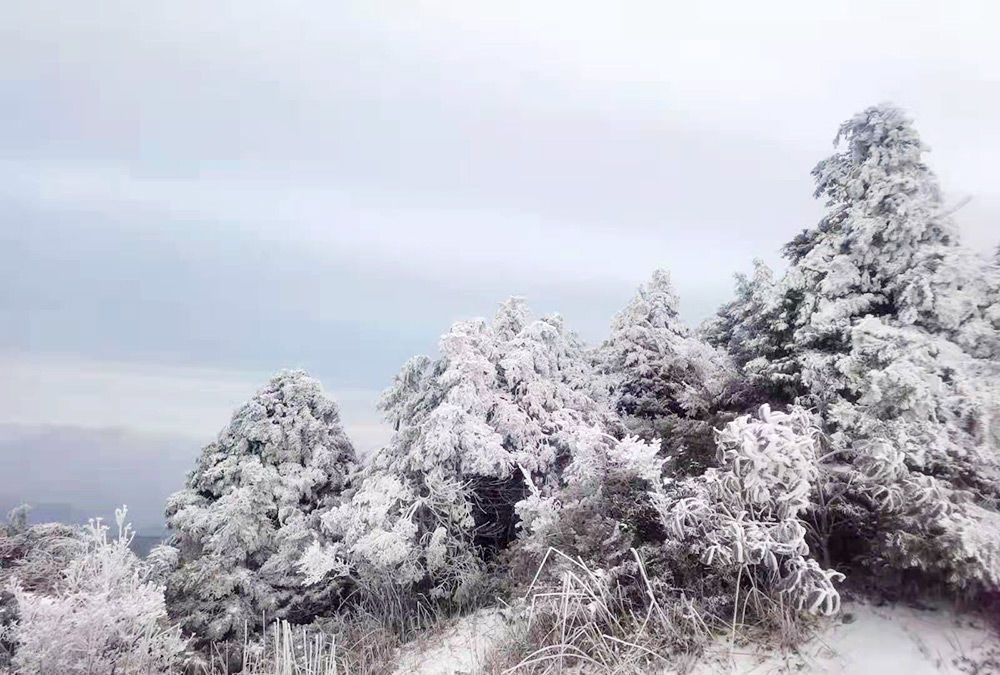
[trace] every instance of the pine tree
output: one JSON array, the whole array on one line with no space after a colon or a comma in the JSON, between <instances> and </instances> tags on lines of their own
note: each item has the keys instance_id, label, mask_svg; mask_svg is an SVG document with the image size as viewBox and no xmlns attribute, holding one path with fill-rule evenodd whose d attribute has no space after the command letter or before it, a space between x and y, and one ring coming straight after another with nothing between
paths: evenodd
<instances>
[{"instance_id":1,"label":"pine tree","mask_svg":"<svg viewBox=\"0 0 1000 675\"><path fill-rule=\"evenodd\" d=\"M669 273L663 270L656 270L647 284L641 285L631 300L612 320L610 338L602 345L604 370L612 377L612 405L620 414L646 422L651 427L653 422L671 413L683 413L678 394L683 385L678 380L676 371L684 367L679 353L691 333L678 316L678 298L670 281Z\"/></svg>"},{"instance_id":2,"label":"pine tree","mask_svg":"<svg viewBox=\"0 0 1000 675\"><path fill-rule=\"evenodd\" d=\"M843 124L835 141L844 141L844 149L818 164L813 173L817 184L816 197L826 197L827 213L816 228L806 231L784 248L791 267L777 292L784 297L793 342L790 371L798 376L799 393L812 403L822 406L826 397L839 395L846 383L836 360L851 350L851 329L868 315L900 327L915 327L971 347L972 334L994 332L983 316L987 298L981 282L983 265L962 249L953 223L943 209L937 179L921 159L925 148L909 120L899 109L885 105L869 109Z\"/></svg>"},{"instance_id":3,"label":"pine tree","mask_svg":"<svg viewBox=\"0 0 1000 675\"><path fill-rule=\"evenodd\" d=\"M600 366L608 381L612 406L624 419L629 429L644 439L664 442L666 453L676 460L683 455L686 462L702 467L715 452L711 426L727 421L714 418L722 401L735 392L729 391L736 376L729 358L687 328L678 316L678 299L666 271L656 270L648 282L641 286L625 308L614 317L609 337L599 350Z\"/></svg>"},{"instance_id":4,"label":"pine tree","mask_svg":"<svg viewBox=\"0 0 1000 675\"><path fill-rule=\"evenodd\" d=\"M819 542L849 555L860 552L846 540L868 540L872 545L861 554L897 569L917 568L955 585L996 585L1000 579L999 545L988 533L998 498L996 320L988 266L961 248L954 225L943 208L936 178L921 159L925 147L901 110L885 105L868 109L842 125L837 138L845 147L813 169L818 195L826 198L827 213L817 227L805 232L784 248L791 268L775 289L776 320L762 327L765 342L785 342L759 373L772 385L788 387L795 402L814 408L826 437L829 453L848 468L829 471L826 493L839 496L832 508L842 510L834 520L851 525L849 531L822 531Z\"/></svg>"},{"instance_id":5,"label":"pine tree","mask_svg":"<svg viewBox=\"0 0 1000 675\"><path fill-rule=\"evenodd\" d=\"M787 308L795 306L794 294L788 293L786 298L779 294L774 272L761 260L755 258L753 276L748 276L741 273L736 275L736 297L719 309L716 315L704 323L698 332L709 344L728 353L744 379L744 389L736 395L735 406L741 411L766 402L774 404L788 404L797 396L797 391L787 386L788 378L775 368L775 364L788 362L791 334Z\"/></svg>"},{"instance_id":6,"label":"pine tree","mask_svg":"<svg viewBox=\"0 0 1000 675\"><path fill-rule=\"evenodd\" d=\"M342 428L336 405L322 393L320 384L300 370L279 373L236 412L216 441L203 448L197 467L188 475L185 488L169 498L166 511L175 546L179 549L177 568L169 574L167 595L172 615L182 620L184 627L205 640L222 640L242 633L246 621L253 628L265 616L304 622L329 605L337 589L333 586L304 588L297 564L302 551L317 533L319 512L337 504L355 466L355 453Z\"/></svg>"}]
</instances>

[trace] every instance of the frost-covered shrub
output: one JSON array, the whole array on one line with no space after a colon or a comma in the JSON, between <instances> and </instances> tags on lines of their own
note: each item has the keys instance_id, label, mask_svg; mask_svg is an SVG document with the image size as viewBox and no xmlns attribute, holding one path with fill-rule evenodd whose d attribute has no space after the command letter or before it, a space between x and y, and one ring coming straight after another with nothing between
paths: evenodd
<instances>
[{"instance_id":1,"label":"frost-covered shrub","mask_svg":"<svg viewBox=\"0 0 1000 675\"><path fill-rule=\"evenodd\" d=\"M580 438L573 459L557 479L551 479L541 487L527 476L528 494L516 507L523 536L512 551L520 572L524 566L536 566L550 548L601 567L614 567L628 558L630 549L648 542L663 539L651 494L659 490L661 472L664 461L658 454L658 446L633 436L618 440L596 434L590 438Z\"/></svg>"},{"instance_id":2,"label":"frost-covered shrub","mask_svg":"<svg viewBox=\"0 0 1000 675\"><path fill-rule=\"evenodd\" d=\"M86 531L86 551L70 562L52 592L29 591L16 575L12 582L12 590L18 604L19 616L12 633L16 648L13 664L15 672L29 674L65 674L120 673L124 675L177 672L187 647L178 627L168 627L163 587L147 581L145 567L129 548L132 533L125 522L125 508L117 511L118 537L109 541L106 526L92 520Z\"/></svg>"},{"instance_id":3,"label":"frost-covered shrub","mask_svg":"<svg viewBox=\"0 0 1000 675\"><path fill-rule=\"evenodd\" d=\"M745 573L758 580L759 586L786 597L797 610L828 615L839 610L839 595L832 583L844 575L823 568L810 556L804 515L812 506L811 497L819 472L815 430L806 411L794 408L788 413L772 411L764 404L757 419L742 415L717 433L719 468L710 468L701 476L688 478L668 488L667 494L656 498L665 527L688 547L709 568L741 577Z\"/></svg>"},{"instance_id":4,"label":"frost-covered shrub","mask_svg":"<svg viewBox=\"0 0 1000 675\"><path fill-rule=\"evenodd\" d=\"M10 581L16 577L21 588L34 593L52 593L70 562L84 551L85 543L80 528L56 523L28 525L28 505L21 505L10 512L7 526L0 526L0 669L7 664L14 648L11 629L18 616L17 600L10 589Z\"/></svg>"},{"instance_id":5,"label":"frost-covered shrub","mask_svg":"<svg viewBox=\"0 0 1000 675\"><path fill-rule=\"evenodd\" d=\"M325 537L307 552L302 565L314 582L330 573L356 578L363 589L391 583L415 590L431 598L463 603L472 597L487 560L519 536L533 550L543 549L552 524L568 504L565 489L588 493L580 499L600 496L603 479L615 473L649 478L656 470L655 447L627 438L617 416L591 392L593 368L580 343L558 316L532 320L523 300L515 297L501 306L492 324L482 319L457 323L441 340L442 357L434 362L422 356L408 362L384 396L381 406L396 432L388 446L376 454L351 498L322 517Z\"/></svg>"},{"instance_id":6,"label":"frost-covered shrub","mask_svg":"<svg viewBox=\"0 0 1000 675\"><path fill-rule=\"evenodd\" d=\"M28 508L24 506L14 509L9 516L7 527L0 526L0 587L5 588L11 577L16 575L22 587L28 591L46 593L51 592L61 577L63 571L70 561L81 554L84 549L84 540L79 527L57 523L28 524L27 518Z\"/></svg>"},{"instance_id":7,"label":"frost-covered shrub","mask_svg":"<svg viewBox=\"0 0 1000 675\"><path fill-rule=\"evenodd\" d=\"M296 564L302 552L318 531L318 513L339 503L340 496L355 465L355 453L342 428L336 405L324 395L318 382L300 371L279 373L238 410L216 441L204 447L196 469L187 478L186 487L169 498L166 519L172 531L177 561L169 550L157 551L156 562L161 572L168 573L167 595L171 613L202 640L220 640L242 634L245 625L258 626L263 617L307 621L332 604L338 589L332 585L305 588Z\"/></svg>"},{"instance_id":8,"label":"frost-covered shrub","mask_svg":"<svg viewBox=\"0 0 1000 675\"><path fill-rule=\"evenodd\" d=\"M886 441L873 442L857 463L856 492L869 499L882 523L871 542L875 563L895 571L917 570L956 588L974 590L1000 587L1000 515L995 509L985 508L975 503L968 492L955 490L948 482L907 468L906 461L907 453Z\"/></svg>"}]
</instances>

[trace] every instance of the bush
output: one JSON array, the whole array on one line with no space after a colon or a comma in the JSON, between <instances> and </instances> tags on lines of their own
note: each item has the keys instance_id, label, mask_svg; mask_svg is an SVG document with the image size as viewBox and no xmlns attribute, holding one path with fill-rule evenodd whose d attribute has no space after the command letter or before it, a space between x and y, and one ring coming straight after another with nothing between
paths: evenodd
<instances>
[{"instance_id":1,"label":"bush","mask_svg":"<svg viewBox=\"0 0 1000 675\"><path fill-rule=\"evenodd\" d=\"M773 412L764 404L757 419L742 415L717 433L719 469L709 469L703 476L687 479L672 486L668 495L656 497L665 527L694 551L706 568L736 578L737 594L744 575L774 600L790 602L797 611L815 614L837 613L841 601L833 583L844 578L839 572L823 569L810 555L804 516L812 506L811 497L819 472L815 430L806 411L794 408L789 413Z\"/></svg>"},{"instance_id":2,"label":"bush","mask_svg":"<svg viewBox=\"0 0 1000 675\"><path fill-rule=\"evenodd\" d=\"M34 593L49 594L54 591L69 563L85 550L86 545L80 528L56 523L50 523L28 526L28 505L23 505L11 511L8 524L0 527L0 669L9 663L15 647L13 639L12 627L18 616L17 600L10 589L11 580L16 577L21 588Z\"/></svg>"},{"instance_id":3,"label":"bush","mask_svg":"<svg viewBox=\"0 0 1000 675\"><path fill-rule=\"evenodd\" d=\"M13 663L16 672L28 674L59 673L65 675L104 673L144 675L150 672L167 673L179 667L187 648L178 628L168 626L162 586L146 581L146 568L129 548L133 534L125 522L125 508L117 511L118 537L108 540L108 527L94 520L86 530L85 551L69 563L51 594L27 590L16 576L11 584L19 610L19 619L11 631L16 647Z\"/></svg>"}]
</instances>

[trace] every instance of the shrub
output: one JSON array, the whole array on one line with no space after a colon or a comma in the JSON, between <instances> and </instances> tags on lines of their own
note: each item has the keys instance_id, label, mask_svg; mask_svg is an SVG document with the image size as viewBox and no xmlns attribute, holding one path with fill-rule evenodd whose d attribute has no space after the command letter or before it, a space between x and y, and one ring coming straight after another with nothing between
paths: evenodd
<instances>
[{"instance_id":1,"label":"shrub","mask_svg":"<svg viewBox=\"0 0 1000 675\"><path fill-rule=\"evenodd\" d=\"M821 567L810 555L804 516L812 506L811 495L819 475L815 430L806 411L794 408L788 413L775 412L763 405L757 419L742 415L717 433L719 469L709 469L704 475L679 482L657 499L665 527L693 551L707 568L736 578L737 594L744 574L759 589L779 600L787 599L796 610L817 614L831 614L839 611L839 594L832 583L844 575Z\"/></svg>"},{"instance_id":2,"label":"shrub","mask_svg":"<svg viewBox=\"0 0 1000 675\"><path fill-rule=\"evenodd\" d=\"M150 672L166 673L179 668L187 644L181 637L179 627L168 627L162 586L146 581L146 568L129 548L132 535L130 527L124 523L126 510L117 510L118 537L109 541L106 526L94 520L86 530L86 550L69 564L51 595L27 590L16 576L11 587L18 605L19 618L12 631L16 649L13 664L16 672L41 674L58 673L65 675L103 673L144 675Z\"/></svg>"},{"instance_id":3,"label":"shrub","mask_svg":"<svg viewBox=\"0 0 1000 675\"><path fill-rule=\"evenodd\" d=\"M8 664L15 648L13 637L13 625L18 616L18 608L15 596L10 589L11 580L16 577L21 588L34 593L51 594L61 580L66 567L85 550L85 542L80 528L56 523L46 523L32 526L28 524L28 505L23 505L11 511L7 526L0 526L0 668Z\"/></svg>"}]
</instances>

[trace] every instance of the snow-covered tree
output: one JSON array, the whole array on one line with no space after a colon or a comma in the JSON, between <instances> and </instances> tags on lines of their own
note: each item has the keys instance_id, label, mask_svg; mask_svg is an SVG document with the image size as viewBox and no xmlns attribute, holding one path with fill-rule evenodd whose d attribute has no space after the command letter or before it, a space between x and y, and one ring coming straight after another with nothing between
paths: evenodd
<instances>
[{"instance_id":1,"label":"snow-covered tree","mask_svg":"<svg viewBox=\"0 0 1000 675\"><path fill-rule=\"evenodd\" d=\"M633 298L612 320L610 336L602 347L603 365L612 378L613 407L624 415L651 423L670 414L684 412L678 397L685 385L678 378L685 374L680 372L687 364L679 353L691 333L678 316L678 298L671 284L669 273L663 270L656 270L648 282L640 286Z\"/></svg>"},{"instance_id":2,"label":"snow-covered tree","mask_svg":"<svg viewBox=\"0 0 1000 675\"><path fill-rule=\"evenodd\" d=\"M587 392L593 370L581 344L557 316L532 320L523 299L513 298L502 305L492 323L480 319L457 323L440 339L441 359L416 358L407 363L383 398L382 408L396 432L389 445L376 455L349 502L332 509L322 518L327 540L309 549L302 566L316 582L331 572L357 579L362 587L371 588L381 583L404 584L436 598L462 602L472 594L486 558L504 548L516 535L541 543L562 506L556 495L571 481L595 495L608 472L635 470L652 479L656 448L632 439L620 440L624 432L615 414Z\"/></svg>"},{"instance_id":3,"label":"snow-covered tree","mask_svg":"<svg viewBox=\"0 0 1000 675\"><path fill-rule=\"evenodd\" d=\"M614 317L609 337L599 350L600 367L607 379L612 405L633 432L648 440L662 439L669 455L713 453L712 424L720 421L713 417L721 402L731 394L729 390L735 376L730 359L687 328L678 316L678 299L666 271L656 270L649 281L641 286L625 308Z\"/></svg>"},{"instance_id":4,"label":"snow-covered tree","mask_svg":"<svg viewBox=\"0 0 1000 675\"><path fill-rule=\"evenodd\" d=\"M762 260L754 259L754 273L750 277L741 273L736 275L736 297L724 306L700 328L699 333L709 344L730 354L736 367L740 370L745 382L745 390L740 392L738 405L749 406L760 402L787 403L794 399L797 392L786 385L787 381L774 366L779 363L787 363L791 334L786 307L787 299L780 295L773 271Z\"/></svg>"},{"instance_id":5,"label":"snow-covered tree","mask_svg":"<svg viewBox=\"0 0 1000 675\"><path fill-rule=\"evenodd\" d=\"M885 105L866 110L842 125L836 140L844 142L844 149L818 164L813 173L817 183L816 195L826 198L828 212L817 227L805 232L784 248L791 265L779 291L785 298L795 298L788 317L793 331L791 354L799 380L801 394L820 406L849 384L836 362L852 348L851 333L856 323L869 315L894 326L915 328L956 342L967 351L986 356L994 352L989 345L996 331L988 311L991 301L982 284L985 261L978 261L960 246L957 231L943 207L937 180L921 158L925 149L910 121L899 109Z\"/></svg>"},{"instance_id":6,"label":"snow-covered tree","mask_svg":"<svg viewBox=\"0 0 1000 675\"><path fill-rule=\"evenodd\" d=\"M179 672L187 645L178 627L169 625L162 586L148 581L145 566L130 550L131 530L125 523L126 509L116 511L118 523L118 538L108 540L106 526L92 520L86 531L85 550L70 562L50 592L28 590L15 575L12 586L20 613L11 633L16 647L13 665L17 673L58 673L68 675L89 675L93 673L120 673L124 675Z\"/></svg>"},{"instance_id":7,"label":"snow-covered tree","mask_svg":"<svg viewBox=\"0 0 1000 675\"><path fill-rule=\"evenodd\" d=\"M168 597L171 612L202 639L220 640L243 632L245 622L254 627L266 616L304 622L329 605L337 590L333 586L304 588L297 564L302 551L317 533L319 513L337 504L356 466L354 449L344 433L335 403L325 396L319 383L300 370L279 373L235 413L216 441L204 447L195 470L188 475L185 488L169 497L166 516L177 550L176 569L169 573ZM169 562L171 557L161 550L156 558Z\"/></svg>"},{"instance_id":8,"label":"snow-covered tree","mask_svg":"<svg viewBox=\"0 0 1000 675\"><path fill-rule=\"evenodd\" d=\"M822 479L823 494L835 496L826 508L836 513L819 518L828 525L818 541L893 569L919 568L959 586L985 581L996 586L1000 563L988 550L996 550L981 510L995 511L999 493L997 436L998 328L995 266L962 249L948 212L943 208L937 180L921 158L925 149L909 119L898 109L885 104L864 111L842 125L836 140L843 148L814 168L818 196L826 198L827 212L817 227L803 233L784 248L791 267L783 279L772 286L765 278L743 288L737 301L722 312L732 323L716 334L738 340L741 329L752 337L749 355L731 343L746 376L779 398L815 409L830 452L844 465ZM976 553L952 543L976 541ZM846 545L847 540L868 542L869 546Z\"/></svg>"}]
</instances>

